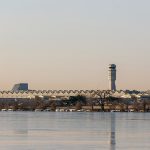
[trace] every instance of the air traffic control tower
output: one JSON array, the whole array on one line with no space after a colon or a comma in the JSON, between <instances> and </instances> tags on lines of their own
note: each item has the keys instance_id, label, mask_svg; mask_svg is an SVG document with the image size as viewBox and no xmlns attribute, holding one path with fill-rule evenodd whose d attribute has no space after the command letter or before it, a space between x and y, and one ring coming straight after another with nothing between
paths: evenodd
<instances>
[{"instance_id":1,"label":"air traffic control tower","mask_svg":"<svg viewBox=\"0 0 150 150\"><path fill-rule=\"evenodd\" d=\"M116 82L115 84L116 78L116 65L114 64L110 64L109 67L109 78L108 76L109 80L109 90L116 91Z\"/></svg>"}]
</instances>

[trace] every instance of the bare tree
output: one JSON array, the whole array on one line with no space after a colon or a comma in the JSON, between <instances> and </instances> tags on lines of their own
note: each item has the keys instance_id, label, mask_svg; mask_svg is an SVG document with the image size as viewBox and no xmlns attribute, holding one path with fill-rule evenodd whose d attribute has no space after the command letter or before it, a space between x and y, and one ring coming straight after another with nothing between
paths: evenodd
<instances>
[{"instance_id":1,"label":"bare tree","mask_svg":"<svg viewBox=\"0 0 150 150\"><path fill-rule=\"evenodd\" d=\"M106 111L104 109L104 104L107 103L108 103L108 99L111 95L111 91L109 90L105 90L101 91L96 91L95 95L98 96L98 102L101 107L102 111Z\"/></svg>"},{"instance_id":2,"label":"bare tree","mask_svg":"<svg viewBox=\"0 0 150 150\"><path fill-rule=\"evenodd\" d=\"M82 109L82 105L81 102L77 102L76 105L76 110L81 110Z\"/></svg>"}]
</instances>

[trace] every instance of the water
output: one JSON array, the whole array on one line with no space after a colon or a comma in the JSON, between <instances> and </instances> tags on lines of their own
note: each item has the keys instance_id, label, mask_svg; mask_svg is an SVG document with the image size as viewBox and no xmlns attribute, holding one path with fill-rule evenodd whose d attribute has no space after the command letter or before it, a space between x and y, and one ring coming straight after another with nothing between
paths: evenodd
<instances>
[{"instance_id":1,"label":"water","mask_svg":"<svg viewBox=\"0 0 150 150\"><path fill-rule=\"evenodd\" d=\"M76 112L69 112L65 113L61 112L56 113L50 112L0 112L0 150L142 150L150 150L150 114L146 113L98 113Z\"/></svg>"}]
</instances>

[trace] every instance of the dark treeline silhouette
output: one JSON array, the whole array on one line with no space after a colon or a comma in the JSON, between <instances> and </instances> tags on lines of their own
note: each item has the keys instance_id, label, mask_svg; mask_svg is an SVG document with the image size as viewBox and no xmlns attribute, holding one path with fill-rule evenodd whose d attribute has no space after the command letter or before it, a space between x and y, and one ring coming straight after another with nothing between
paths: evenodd
<instances>
[{"instance_id":1,"label":"dark treeline silhouette","mask_svg":"<svg viewBox=\"0 0 150 150\"><path fill-rule=\"evenodd\" d=\"M17 110L28 111L33 111L37 109L41 110L45 110L47 109L53 111L54 111L58 108L70 109L73 108L76 110L79 110L83 108L88 110L91 111L101 111L105 112L114 110L124 112L132 111L139 112L149 112L150 110L150 100L140 100L133 96L131 99L127 99L121 98L112 97L109 92L101 92L97 93L98 97L92 97L88 98L82 95L72 96L69 97L69 99L55 99L55 100L48 97L43 98L38 96L37 96L33 99L12 99L7 98L3 99L1 97L0 102L0 110L4 109L9 110L7 109L11 109L15 111Z\"/></svg>"}]
</instances>

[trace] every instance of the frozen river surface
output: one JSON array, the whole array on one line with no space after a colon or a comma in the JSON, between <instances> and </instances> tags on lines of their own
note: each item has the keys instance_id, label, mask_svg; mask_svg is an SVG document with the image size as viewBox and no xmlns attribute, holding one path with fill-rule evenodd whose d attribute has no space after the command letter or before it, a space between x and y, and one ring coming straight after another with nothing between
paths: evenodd
<instances>
[{"instance_id":1,"label":"frozen river surface","mask_svg":"<svg viewBox=\"0 0 150 150\"><path fill-rule=\"evenodd\" d=\"M56 112L0 112L0 150L150 150L150 113L102 113L72 112L68 112L64 113L60 112L54 113Z\"/></svg>"}]
</instances>

